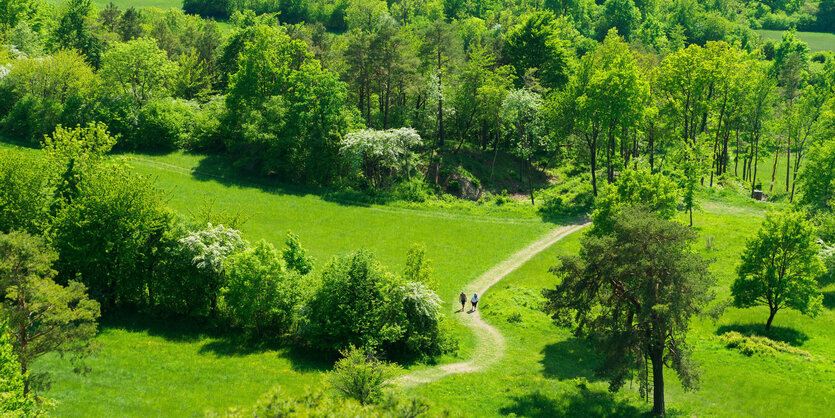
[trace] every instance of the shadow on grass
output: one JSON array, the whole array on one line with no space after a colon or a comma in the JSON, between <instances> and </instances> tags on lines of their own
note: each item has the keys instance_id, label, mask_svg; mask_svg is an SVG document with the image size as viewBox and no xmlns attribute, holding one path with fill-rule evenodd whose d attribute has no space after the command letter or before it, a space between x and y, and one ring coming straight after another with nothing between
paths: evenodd
<instances>
[{"instance_id":1,"label":"shadow on grass","mask_svg":"<svg viewBox=\"0 0 835 418\"><path fill-rule=\"evenodd\" d=\"M832 291L822 292L823 298L823 306L827 308L828 309L835 309L835 290Z\"/></svg>"},{"instance_id":2,"label":"shadow on grass","mask_svg":"<svg viewBox=\"0 0 835 418\"><path fill-rule=\"evenodd\" d=\"M238 330L219 329L208 321L199 319L167 318L154 317L136 313L123 312L107 315L99 321L101 331L120 330L137 333L146 333L151 336L162 338L170 342L199 345L199 354L204 355L212 355L220 357L228 357L243 356L273 351L278 356L287 358L291 363L293 369L297 371L325 371L331 369L338 357L303 346L291 338L273 338L248 335Z\"/></svg>"},{"instance_id":3,"label":"shadow on grass","mask_svg":"<svg viewBox=\"0 0 835 418\"><path fill-rule=\"evenodd\" d=\"M599 380L594 372L594 368L598 361L598 356L590 346L586 340L580 338L572 337L565 340L552 344L546 346L542 351L543 357L540 362L543 366L543 376L547 378L555 378L561 380L571 379L581 377L591 380Z\"/></svg>"},{"instance_id":4,"label":"shadow on grass","mask_svg":"<svg viewBox=\"0 0 835 418\"><path fill-rule=\"evenodd\" d=\"M780 341L795 347L801 346L810 338L805 333L791 328L772 326L770 330L766 331L764 324L734 324L721 326L716 330L716 335L721 335L728 332L734 331L744 335L751 335L765 337L775 341Z\"/></svg>"},{"instance_id":5,"label":"shadow on grass","mask_svg":"<svg viewBox=\"0 0 835 418\"><path fill-rule=\"evenodd\" d=\"M512 413L520 416L536 418L557 417L638 417L651 416L649 412L643 411L627 402L614 399L613 395L608 392L584 389L580 389L576 392L566 393L557 399L553 399L540 392L535 392L512 398L513 404L501 409L500 413L507 415Z\"/></svg>"}]
</instances>

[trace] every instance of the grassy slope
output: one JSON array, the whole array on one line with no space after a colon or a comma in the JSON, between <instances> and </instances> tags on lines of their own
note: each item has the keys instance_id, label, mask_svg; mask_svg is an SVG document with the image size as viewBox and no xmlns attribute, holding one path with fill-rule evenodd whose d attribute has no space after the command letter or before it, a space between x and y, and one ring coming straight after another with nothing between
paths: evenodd
<instances>
[{"instance_id":1,"label":"grassy slope","mask_svg":"<svg viewBox=\"0 0 835 418\"><path fill-rule=\"evenodd\" d=\"M450 214L436 211L345 205L297 190L258 188L242 180L222 180L193 174L188 169L204 164L202 157L174 154L167 156L127 156L138 173L155 177L158 185L168 193L171 207L182 212L192 210L206 200L216 200L215 208L228 211L240 211L251 218L241 228L249 239L265 239L280 246L288 229L298 233L303 243L317 259L319 268L334 254L343 254L361 247L369 248L393 271L402 271L406 249L414 242L424 243L441 284L440 295L446 301L452 301L462 285L555 226L536 219L509 219ZM104 414L179 415L201 414L204 408L222 409L234 405L249 404L273 385L280 384L294 392L318 381L318 371L327 366L298 353L270 350L242 353L227 339L205 335L178 324L108 320L104 322L98 341L103 351L89 362L94 371L85 377L72 374L68 363L49 356L35 367L56 371L54 387L46 395L62 401L57 415L100 415ZM463 330L465 356L470 335ZM16 148L22 153L38 153L33 149Z\"/></svg>"},{"instance_id":2,"label":"grassy slope","mask_svg":"<svg viewBox=\"0 0 835 418\"><path fill-rule=\"evenodd\" d=\"M579 234L575 234L533 259L484 298L482 312L486 320L500 329L507 339L509 351L500 364L490 371L478 375L452 377L415 389L444 405L457 405L461 392L467 392L468 410L480 416L513 413L522 416L626 416L646 413L651 407L641 401L634 384L614 396L607 393L605 384L594 377L595 356L588 345L551 323L544 314L536 310L538 289L555 284L555 277L546 272L560 254L575 254L579 248ZM695 352L694 357L703 367L702 390L692 393L683 392L673 373L667 373L667 404L671 412L683 415L714 416L821 416L835 408L835 391L831 384L835 374L835 350L830 343L835 339L834 286L825 289L829 306L820 317L812 319L790 311L779 312L775 320L776 334L811 353L811 358L780 354L774 357L748 357L724 347L716 337L717 330L750 329L764 323L767 314L763 308L741 309L729 308L717 323L707 320L695 320L689 339ZM759 226L764 206L707 199L702 202L703 210L695 214L696 227L701 236L694 247L706 257L715 260L711 268L718 278L717 299L728 298L734 269L746 237ZM708 251L705 237L713 237L713 249ZM577 378L587 379L593 383L587 385ZM517 312L522 321L514 323Z\"/></svg>"},{"instance_id":3,"label":"grassy slope","mask_svg":"<svg viewBox=\"0 0 835 418\"><path fill-rule=\"evenodd\" d=\"M828 33L808 32L796 32L799 39L807 43L812 52L828 50L835 51L835 34ZM782 39L782 36L785 31L775 30L754 30L766 40L773 40L779 43Z\"/></svg>"}]
</instances>

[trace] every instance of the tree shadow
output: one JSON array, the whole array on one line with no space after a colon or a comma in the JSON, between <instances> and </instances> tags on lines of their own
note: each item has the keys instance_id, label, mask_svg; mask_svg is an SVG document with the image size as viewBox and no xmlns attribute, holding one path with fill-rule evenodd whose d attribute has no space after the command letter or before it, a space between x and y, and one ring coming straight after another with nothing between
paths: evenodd
<instances>
[{"instance_id":1,"label":"tree shadow","mask_svg":"<svg viewBox=\"0 0 835 418\"><path fill-rule=\"evenodd\" d=\"M581 377L593 380L601 380L594 374L594 367L599 363L599 355L597 355L587 341L581 338L572 337L565 340L545 346L541 352L544 355L540 363L543 367L543 376L547 378L555 378L561 380L571 379Z\"/></svg>"},{"instance_id":2,"label":"tree shadow","mask_svg":"<svg viewBox=\"0 0 835 418\"><path fill-rule=\"evenodd\" d=\"M835 309L835 290L832 291L822 292L823 298L823 306L827 308L828 309Z\"/></svg>"},{"instance_id":3,"label":"tree shadow","mask_svg":"<svg viewBox=\"0 0 835 418\"><path fill-rule=\"evenodd\" d=\"M720 326L714 334L721 335L728 332L734 331L744 335L751 336L751 335L765 337L775 341L780 341L795 347L801 346L810 338L805 333L791 328L783 327L773 326L767 331L764 324L733 324Z\"/></svg>"},{"instance_id":4,"label":"tree shadow","mask_svg":"<svg viewBox=\"0 0 835 418\"><path fill-rule=\"evenodd\" d=\"M145 333L150 336L159 337L171 342L193 344L200 344L198 354L220 357L237 357L269 352L289 360L293 369L297 371L323 371L331 369L337 358L334 354L322 352L303 345L300 341L286 336L260 336L248 334L236 329L220 328L207 319L197 318L157 317L137 313L119 312L103 317L99 322L101 331L116 330L123 330L136 333Z\"/></svg>"},{"instance_id":5,"label":"tree shadow","mask_svg":"<svg viewBox=\"0 0 835 418\"><path fill-rule=\"evenodd\" d=\"M615 399L612 393L581 388L575 392L565 392L557 399L553 399L540 392L535 392L512 398L513 404L500 409L500 413L507 415L512 413L521 416L534 418L569 417L638 417L652 416L648 411L643 411L625 401Z\"/></svg>"}]
</instances>

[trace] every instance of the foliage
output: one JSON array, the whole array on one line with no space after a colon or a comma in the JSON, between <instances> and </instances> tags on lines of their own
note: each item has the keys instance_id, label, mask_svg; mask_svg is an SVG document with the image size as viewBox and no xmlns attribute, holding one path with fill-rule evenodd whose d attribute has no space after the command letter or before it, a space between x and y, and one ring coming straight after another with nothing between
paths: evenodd
<instances>
[{"instance_id":1,"label":"foliage","mask_svg":"<svg viewBox=\"0 0 835 418\"><path fill-rule=\"evenodd\" d=\"M122 43L117 43L105 53L102 62L100 73L104 81L115 95L128 98L136 108L142 108L151 98L168 94L170 81L176 71L176 65L169 61L164 51L160 49L155 40L147 38L138 38Z\"/></svg>"},{"instance_id":2,"label":"foliage","mask_svg":"<svg viewBox=\"0 0 835 418\"><path fill-rule=\"evenodd\" d=\"M328 376L328 381L333 389L345 397L353 399L364 405L380 400L383 391L389 384L389 379L393 377L397 370L395 366L380 360L368 349L357 348L352 345L340 351L343 358L336 362L333 370Z\"/></svg>"},{"instance_id":3,"label":"foliage","mask_svg":"<svg viewBox=\"0 0 835 418\"><path fill-rule=\"evenodd\" d=\"M809 151L809 158L799 177L801 195L797 203L806 206L815 211L830 211L835 210L835 141L829 140Z\"/></svg>"},{"instance_id":4,"label":"foliage","mask_svg":"<svg viewBox=\"0 0 835 418\"><path fill-rule=\"evenodd\" d=\"M292 232L288 232L285 242L286 247L282 252L282 257L286 264L287 268L293 270L302 275L305 275L312 271L315 261L313 257L308 254L307 250L302 247L298 236Z\"/></svg>"},{"instance_id":5,"label":"foliage","mask_svg":"<svg viewBox=\"0 0 835 418\"><path fill-rule=\"evenodd\" d=\"M202 313L207 312L214 315L217 308L217 300L222 288L226 285L226 271L229 266L231 257L247 248L248 244L240 235L239 231L219 225L215 226L208 224L206 228L190 231L178 241L181 246L180 252L196 270L189 276L182 277L183 282L177 283L172 290L182 294L181 298L187 301L188 311L194 313Z\"/></svg>"},{"instance_id":6,"label":"foliage","mask_svg":"<svg viewBox=\"0 0 835 418\"><path fill-rule=\"evenodd\" d=\"M148 302L147 283L152 276L158 255L154 250L163 236L170 214L163 204L161 193L145 177L133 175L126 166L119 164L106 164L84 175L77 186L77 196L57 213L53 225L53 243L60 256L56 266L59 273L59 281L66 283L80 275L80 279L89 289L91 295L107 309L120 305L141 305Z\"/></svg>"},{"instance_id":7,"label":"foliage","mask_svg":"<svg viewBox=\"0 0 835 418\"><path fill-rule=\"evenodd\" d=\"M331 260L321 273L321 285L307 302L304 309L301 330L306 339L319 348L337 351L351 345L368 348L373 348L399 340L403 335L402 324L393 323L399 307L395 305L395 277L389 273L385 272L370 252L361 250L353 254Z\"/></svg>"},{"instance_id":8,"label":"foliage","mask_svg":"<svg viewBox=\"0 0 835 418\"><path fill-rule=\"evenodd\" d=\"M642 391L648 391L650 378L654 395L654 413L664 415L664 365L674 369L685 389L696 389L699 375L691 358L686 339L690 319L714 297L710 289L715 280L708 271L706 261L690 249L696 235L686 227L643 210L630 208L615 216L610 230L601 235L590 234L583 238L580 257L562 257L560 266L554 269L563 279L556 289L547 289L542 292L547 299L546 308L558 320L572 324L577 333L588 335L604 358L597 372L608 378L611 390L615 391L622 387L633 371L638 371ZM652 376L646 374L648 364L652 364Z\"/></svg>"},{"instance_id":9,"label":"foliage","mask_svg":"<svg viewBox=\"0 0 835 418\"><path fill-rule=\"evenodd\" d=\"M280 334L288 331L294 322L298 306L305 295L300 278L296 273L288 270L280 253L268 243L260 241L249 248L236 254L230 259L227 274L227 282L222 292L226 305L231 312L234 322L248 329L255 329L260 336L266 331Z\"/></svg>"},{"instance_id":10,"label":"foliage","mask_svg":"<svg viewBox=\"0 0 835 418\"><path fill-rule=\"evenodd\" d=\"M7 327L6 322L2 321L0 324L0 412L5 416L28 416L34 412L36 408L35 400L33 396L25 393L25 382L28 378L28 373L22 373L20 364L13 348Z\"/></svg>"},{"instance_id":11,"label":"foliage","mask_svg":"<svg viewBox=\"0 0 835 418\"><path fill-rule=\"evenodd\" d=\"M413 128L401 128L382 131L367 129L348 133L340 143L340 153L357 171L361 171L365 178L374 186L378 188L386 185L394 174L398 173L407 179L415 168L416 162L415 148L423 144L420 137Z\"/></svg>"},{"instance_id":12,"label":"foliage","mask_svg":"<svg viewBox=\"0 0 835 418\"><path fill-rule=\"evenodd\" d=\"M90 342L96 333L96 320L100 314L98 301L88 299L85 288L80 282L70 281L65 287L54 282L55 273L51 267L58 255L49 248L41 238L18 232L0 235L0 290L3 296L2 315L4 319L14 331L10 334L23 374L27 374L33 360L49 352L72 353L75 361L89 353L91 348ZM29 391L29 380L25 380L24 393Z\"/></svg>"},{"instance_id":13,"label":"foliage","mask_svg":"<svg viewBox=\"0 0 835 418\"><path fill-rule=\"evenodd\" d=\"M718 338L729 348L733 348L737 349L743 354L750 357L755 354L760 355L774 355L779 352L799 355L808 357L809 353L803 350L801 350L781 341L775 341L768 338L754 335L744 335L734 331L721 334Z\"/></svg>"},{"instance_id":14,"label":"foliage","mask_svg":"<svg viewBox=\"0 0 835 418\"><path fill-rule=\"evenodd\" d=\"M603 193L595 202L595 208L592 214L593 227L591 233L601 235L610 234L613 230L615 219L624 209L637 205L641 205L649 211L655 213L660 219L672 219L676 213L679 197L677 185L661 173L653 174L644 169L634 170L630 169L621 173L614 185L605 188Z\"/></svg>"},{"instance_id":15,"label":"foliage","mask_svg":"<svg viewBox=\"0 0 835 418\"><path fill-rule=\"evenodd\" d=\"M14 230L22 230L32 233L36 233L43 230L47 222L48 194L46 187L46 179L43 174L44 168L43 164L40 160L27 156L18 155L9 150L0 150L0 232L10 232Z\"/></svg>"},{"instance_id":16,"label":"foliage","mask_svg":"<svg viewBox=\"0 0 835 418\"><path fill-rule=\"evenodd\" d=\"M415 243L410 246L406 254L406 266L402 277L407 281L421 283L430 289L437 291L438 286L437 279L433 277L432 261L427 258L425 245Z\"/></svg>"},{"instance_id":17,"label":"foliage","mask_svg":"<svg viewBox=\"0 0 835 418\"><path fill-rule=\"evenodd\" d=\"M506 35L506 50L511 63L515 66L517 78L521 81L529 69L536 69L536 76L546 88L559 88L567 82L572 63L572 56L569 45L559 37L553 13L548 12L533 12L524 17L520 24L512 28Z\"/></svg>"},{"instance_id":18,"label":"foliage","mask_svg":"<svg viewBox=\"0 0 835 418\"><path fill-rule=\"evenodd\" d=\"M59 124L75 125L89 121L89 113L95 104L100 83L99 77L81 55L72 50L59 50L49 57L43 58L27 58L14 62L6 81L13 94L12 103L6 105L11 107L3 121L4 132L38 143L43 135L48 134Z\"/></svg>"},{"instance_id":19,"label":"foliage","mask_svg":"<svg viewBox=\"0 0 835 418\"><path fill-rule=\"evenodd\" d=\"M812 316L816 315L820 312L822 299L816 280L822 269L818 255L819 249L813 224L804 218L803 212L789 211L768 214L758 232L747 241L738 270L738 277L731 287L735 305L742 308L760 305L768 305L770 314L765 329L769 330L775 315L781 308L791 308Z\"/></svg>"}]
</instances>

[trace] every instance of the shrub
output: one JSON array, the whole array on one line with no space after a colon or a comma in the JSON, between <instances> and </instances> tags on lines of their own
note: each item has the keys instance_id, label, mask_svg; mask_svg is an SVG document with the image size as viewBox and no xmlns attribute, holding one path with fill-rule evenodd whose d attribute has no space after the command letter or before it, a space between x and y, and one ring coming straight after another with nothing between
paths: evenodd
<instances>
[{"instance_id":1,"label":"shrub","mask_svg":"<svg viewBox=\"0 0 835 418\"><path fill-rule=\"evenodd\" d=\"M282 256L288 268L293 270L302 275L308 274L313 268L315 260L312 256L308 255L307 251L300 244L298 236L289 231L285 241L286 248L282 251Z\"/></svg>"},{"instance_id":2,"label":"shrub","mask_svg":"<svg viewBox=\"0 0 835 418\"><path fill-rule=\"evenodd\" d=\"M248 329L255 329L260 336L266 329L279 334L289 330L295 319L295 313L303 295L300 278L295 272L288 271L280 253L270 244L262 240L249 248L231 257L227 274L227 283L223 291L224 300L236 324Z\"/></svg>"},{"instance_id":3,"label":"shrub","mask_svg":"<svg viewBox=\"0 0 835 418\"><path fill-rule=\"evenodd\" d=\"M127 134L123 143L133 149L173 150L187 143L193 131L193 121L198 111L194 105L186 101L170 99L152 100L138 112L137 125Z\"/></svg>"},{"instance_id":4,"label":"shrub","mask_svg":"<svg viewBox=\"0 0 835 418\"><path fill-rule=\"evenodd\" d=\"M344 357L336 363L332 372L330 372L327 379L333 389L345 397L355 400L364 405L380 400L384 389L388 384L389 379L396 373L397 367L386 362L379 360L370 349L359 349L353 346L348 348L339 352Z\"/></svg>"},{"instance_id":5,"label":"shrub","mask_svg":"<svg viewBox=\"0 0 835 418\"><path fill-rule=\"evenodd\" d=\"M13 230L23 230L33 233L41 231L46 225L47 221L48 195L46 189L46 179L43 174L44 168L40 160L26 156L23 156L12 150L0 150L0 232L9 232Z\"/></svg>"},{"instance_id":6,"label":"shrub","mask_svg":"<svg viewBox=\"0 0 835 418\"><path fill-rule=\"evenodd\" d=\"M772 340L768 338L752 335L744 335L735 331L730 331L719 336L719 339L729 348L733 348L737 349L743 354L747 356L760 355L774 355L779 352L804 356L808 357L809 353L791 346L783 342Z\"/></svg>"},{"instance_id":7,"label":"shrub","mask_svg":"<svg viewBox=\"0 0 835 418\"><path fill-rule=\"evenodd\" d=\"M334 259L322 270L321 285L306 304L301 332L314 346L324 349L338 351L350 345L370 348L397 341L403 337L403 330L401 324L391 322L397 315L398 308L393 299L396 282L395 277L382 268L371 253L363 249L353 254Z\"/></svg>"}]
</instances>

